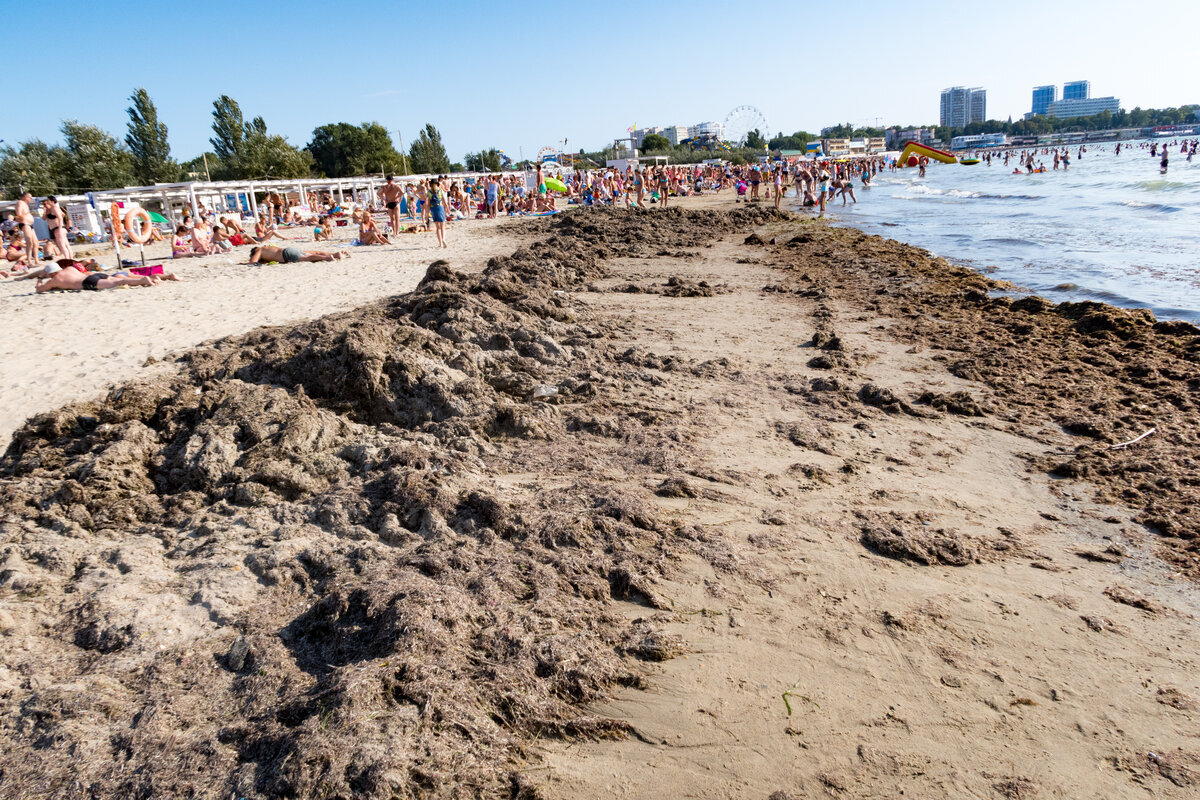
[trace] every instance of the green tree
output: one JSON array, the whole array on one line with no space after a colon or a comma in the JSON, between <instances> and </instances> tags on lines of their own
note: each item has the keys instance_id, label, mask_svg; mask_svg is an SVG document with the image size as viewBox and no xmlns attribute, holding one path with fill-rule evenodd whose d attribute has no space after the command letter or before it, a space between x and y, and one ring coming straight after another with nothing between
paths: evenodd
<instances>
[{"instance_id":1,"label":"green tree","mask_svg":"<svg viewBox=\"0 0 1200 800\"><path fill-rule=\"evenodd\" d=\"M134 174L139 181L147 185L159 182L171 182L178 179L179 165L171 158L167 135L167 126L158 120L156 107L144 88L138 88L130 98L133 105L126 110L130 118L125 142L132 154Z\"/></svg>"},{"instance_id":2,"label":"green tree","mask_svg":"<svg viewBox=\"0 0 1200 800\"><path fill-rule=\"evenodd\" d=\"M501 170L501 156L499 152L495 147L478 153L467 153L464 159L466 169L470 171L489 172L497 172Z\"/></svg>"},{"instance_id":3,"label":"green tree","mask_svg":"<svg viewBox=\"0 0 1200 800\"><path fill-rule=\"evenodd\" d=\"M671 149L671 144L669 139L659 134L648 134L642 139L641 150L646 153L666 151Z\"/></svg>"},{"instance_id":4,"label":"green tree","mask_svg":"<svg viewBox=\"0 0 1200 800\"><path fill-rule=\"evenodd\" d=\"M58 193L65 187L63 177L66 171L68 156L60 145L49 145L37 139L22 142L16 149L10 146L0 148L0 189L5 199L16 200L22 192L27 190L39 196Z\"/></svg>"},{"instance_id":5,"label":"green tree","mask_svg":"<svg viewBox=\"0 0 1200 800\"><path fill-rule=\"evenodd\" d=\"M817 139L813 134L803 131L797 131L792 134L787 136L783 135L776 136L769 141L768 145L768 149L773 150L794 150L805 151L808 143Z\"/></svg>"},{"instance_id":6,"label":"green tree","mask_svg":"<svg viewBox=\"0 0 1200 800\"><path fill-rule=\"evenodd\" d=\"M196 180L205 180L213 174L221 175L221 163L217 156L211 151L184 162L180 166L179 180L183 181Z\"/></svg>"},{"instance_id":7,"label":"green tree","mask_svg":"<svg viewBox=\"0 0 1200 800\"><path fill-rule=\"evenodd\" d=\"M746 147L752 150L763 150L767 148L767 142L760 130L756 128L748 132L746 139Z\"/></svg>"},{"instance_id":8,"label":"green tree","mask_svg":"<svg viewBox=\"0 0 1200 800\"><path fill-rule=\"evenodd\" d=\"M265 125L251 124L243 142L243 155L238 168L239 173L238 177L243 179L280 178L299 178L312 175L313 161L309 152L295 148L282 135L271 135L265 132ZM255 123L261 123L261 118L256 118Z\"/></svg>"},{"instance_id":9,"label":"green tree","mask_svg":"<svg viewBox=\"0 0 1200 800\"><path fill-rule=\"evenodd\" d=\"M260 115L245 123L239 104L226 94L214 101L213 124L214 137L210 139L217 157L217 165L209 164L209 171L215 179L299 178L311 174L313 164L311 155L294 147L282 136L269 134L264 120Z\"/></svg>"},{"instance_id":10,"label":"green tree","mask_svg":"<svg viewBox=\"0 0 1200 800\"><path fill-rule=\"evenodd\" d=\"M445 149L442 143L440 133L432 124L426 124L410 147L409 156L411 160L413 172L417 174L435 174L448 172L450 168L450 163Z\"/></svg>"},{"instance_id":11,"label":"green tree","mask_svg":"<svg viewBox=\"0 0 1200 800\"><path fill-rule=\"evenodd\" d=\"M373 122L356 126L344 122L324 125L314 129L312 139L306 147L319 168L328 177L344 177L372 172L378 169L385 171L398 171L401 167L401 156L394 148L388 131L380 124Z\"/></svg>"},{"instance_id":12,"label":"green tree","mask_svg":"<svg viewBox=\"0 0 1200 800\"><path fill-rule=\"evenodd\" d=\"M99 127L72 120L64 120L61 128L68 157L66 170L62 177L67 189L75 192L114 188L130 185L135 182L132 155L115 138Z\"/></svg>"},{"instance_id":13,"label":"green tree","mask_svg":"<svg viewBox=\"0 0 1200 800\"><path fill-rule=\"evenodd\" d=\"M240 107L236 101L226 95L221 95L214 103L212 128L215 136L210 140L216 154L222 163L233 165L240 163L243 155L246 127Z\"/></svg>"}]
</instances>

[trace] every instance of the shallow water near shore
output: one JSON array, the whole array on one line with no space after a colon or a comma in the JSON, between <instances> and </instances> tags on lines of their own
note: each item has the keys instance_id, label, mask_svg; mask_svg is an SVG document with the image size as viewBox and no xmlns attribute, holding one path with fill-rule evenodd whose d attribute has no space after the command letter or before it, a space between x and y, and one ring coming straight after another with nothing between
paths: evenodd
<instances>
[{"instance_id":1,"label":"shallow water near shore","mask_svg":"<svg viewBox=\"0 0 1200 800\"><path fill-rule=\"evenodd\" d=\"M1135 144L1114 155L1115 142L1091 145L1080 160L1074 147L1070 169L1031 175L1011 175L1018 159L968 166L932 164L924 179L913 168L877 176L869 189L856 184L857 204L832 206L829 215L834 222L913 244L1031 290L1052 300L1096 300L1124 307L1148 307L1160 318L1200 322L1200 156L1189 162L1172 145L1168 174L1159 174L1159 159ZM1038 156L1042 160L1052 167L1052 156Z\"/></svg>"}]
</instances>

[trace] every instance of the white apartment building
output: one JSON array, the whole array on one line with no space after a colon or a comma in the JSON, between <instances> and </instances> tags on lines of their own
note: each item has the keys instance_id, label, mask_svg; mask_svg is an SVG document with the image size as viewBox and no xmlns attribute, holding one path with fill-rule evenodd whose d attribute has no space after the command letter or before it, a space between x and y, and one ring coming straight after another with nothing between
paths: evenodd
<instances>
[{"instance_id":1,"label":"white apartment building","mask_svg":"<svg viewBox=\"0 0 1200 800\"><path fill-rule=\"evenodd\" d=\"M1091 116L1107 111L1115 114L1119 109L1119 100L1114 97L1103 97L1099 98L1073 99L1065 99L1052 102L1048 105L1047 116L1058 118L1069 118Z\"/></svg>"}]
</instances>

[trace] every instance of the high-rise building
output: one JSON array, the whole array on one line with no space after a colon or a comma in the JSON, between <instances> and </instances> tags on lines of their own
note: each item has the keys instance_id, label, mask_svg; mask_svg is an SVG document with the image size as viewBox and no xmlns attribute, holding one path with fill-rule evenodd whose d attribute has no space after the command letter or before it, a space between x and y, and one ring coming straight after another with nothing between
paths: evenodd
<instances>
[{"instance_id":1,"label":"high-rise building","mask_svg":"<svg viewBox=\"0 0 1200 800\"><path fill-rule=\"evenodd\" d=\"M661 126L651 126L643 128L636 128L631 133L635 141L635 147L641 148L645 137L652 134L662 135L664 130Z\"/></svg>"},{"instance_id":2,"label":"high-rise building","mask_svg":"<svg viewBox=\"0 0 1200 800\"><path fill-rule=\"evenodd\" d=\"M941 92L940 125L951 127L964 127L973 122L983 122L986 118L986 92L983 88L951 87Z\"/></svg>"},{"instance_id":3,"label":"high-rise building","mask_svg":"<svg viewBox=\"0 0 1200 800\"><path fill-rule=\"evenodd\" d=\"M688 138L688 128L685 126L679 126L673 125L671 126L666 126L662 133L670 142L673 146Z\"/></svg>"},{"instance_id":4,"label":"high-rise building","mask_svg":"<svg viewBox=\"0 0 1200 800\"><path fill-rule=\"evenodd\" d=\"M1048 85L1034 87L1032 93L1032 98L1031 115L1046 115L1049 104L1058 100L1058 91L1056 85Z\"/></svg>"},{"instance_id":5,"label":"high-rise building","mask_svg":"<svg viewBox=\"0 0 1200 800\"><path fill-rule=\"evenodd\" d=\"M1090 81L1080 81L1068 82L1064 84L1062 100L1085 100L1091 98L1090 85Z\"/></svg>"}]
</instances>

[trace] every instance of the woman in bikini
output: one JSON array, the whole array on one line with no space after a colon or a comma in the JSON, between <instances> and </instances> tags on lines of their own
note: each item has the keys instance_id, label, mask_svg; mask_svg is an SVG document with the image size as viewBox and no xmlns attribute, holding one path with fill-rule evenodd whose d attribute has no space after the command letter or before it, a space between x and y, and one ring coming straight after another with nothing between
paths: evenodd
<instances>
[{"instance_id":1,"label":"woman in bikini","mask_svg":"<svg viewBox=\"0 0 1200 800\"><path fill-rule=\"evenodd\" d=\"M71 222L59 205L55 196L49 196L42 202L42 216L48 228L50 241L54 242L64 258L72 258L72 252L67 237L67 231L71 226Z\"/></svg>"},{"instance_id":2,"label":"woman in bikini","mask_svg":"<svg viewBox=\"0 0 1200 800\"><path fill-rule=\"evenodd\" d=\"M172 258L179 259L177 258L195 257L200 255L200 253L195 252L189 240L189 230L185 225L179 225L176 230L176 234L172 241Z\"/></svg>"},{"instance_id":3,"label":"woman in bikini","mask_svg":"<svg viewBox=\"0 0 1200 800\"><path fill-rule=\"evenodd\" d=\"M376 223L370 213L364 211L361 215L359 223L359 234L358 238L361 245L382 244L390 244L390 241L379 230Z\"/></svg>"}]
</instances>

